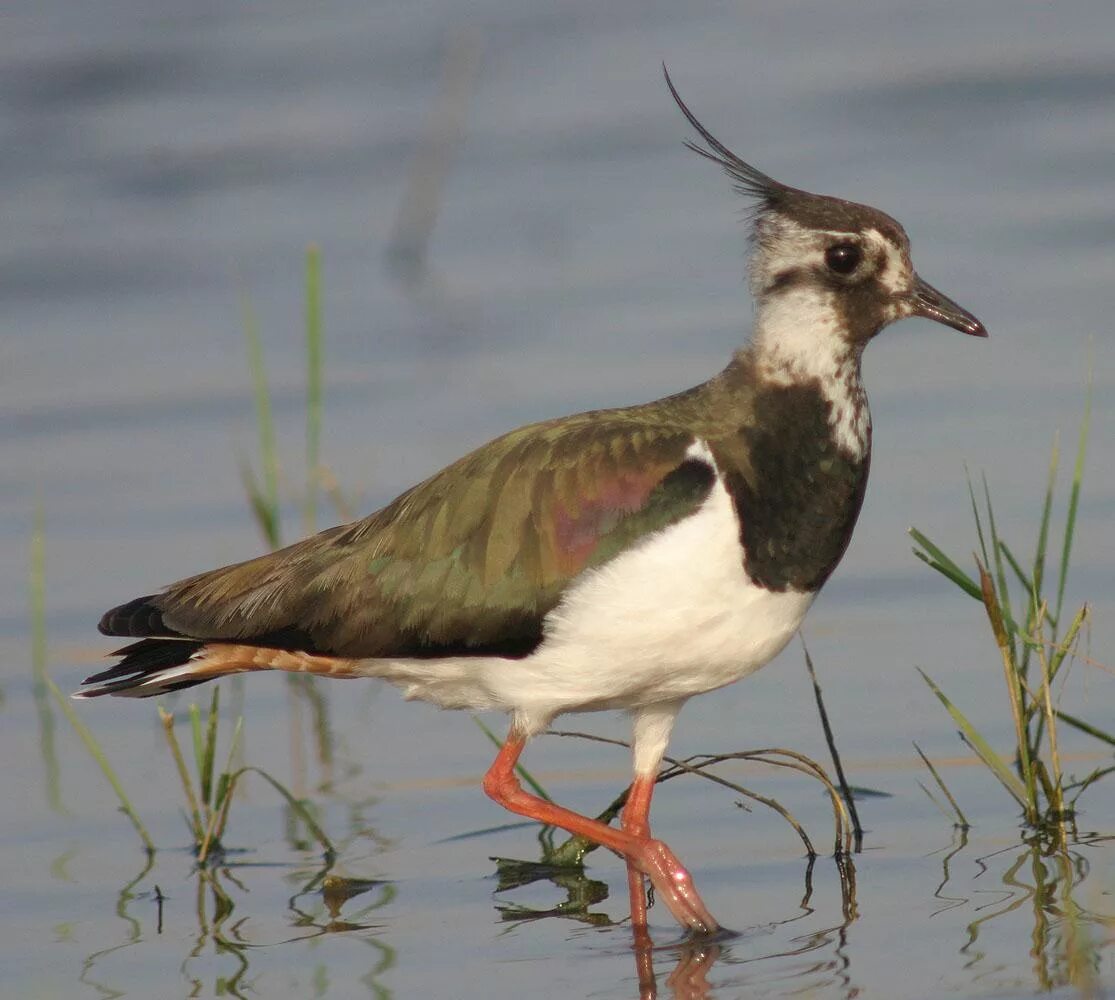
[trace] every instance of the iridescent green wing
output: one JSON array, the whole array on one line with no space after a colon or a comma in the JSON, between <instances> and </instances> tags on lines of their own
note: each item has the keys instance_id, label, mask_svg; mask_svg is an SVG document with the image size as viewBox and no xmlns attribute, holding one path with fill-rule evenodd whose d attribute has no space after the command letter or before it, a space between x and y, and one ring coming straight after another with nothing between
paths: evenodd
<instances>
[{"instance_id":1,"label":"iridescent green wing","mask_svg":"<svg viewBox=\"0 0 1115 1000\"><path fill-rule=\"evenodd\" d=\"M715 480L712 466L686 455L695 438L683 429L643 423L626 411L605 411L528 427L491 442L409 491L382 510L361 521L327 531L274 554L184 580L162 594L129 604L106 615L102 628L114 635L177 634L206 639L232 639L358 657L425 657L468 654L527 655L541 640L543 619L578 575L692 513L707 497Z\"/></svg>"}]
</instances>

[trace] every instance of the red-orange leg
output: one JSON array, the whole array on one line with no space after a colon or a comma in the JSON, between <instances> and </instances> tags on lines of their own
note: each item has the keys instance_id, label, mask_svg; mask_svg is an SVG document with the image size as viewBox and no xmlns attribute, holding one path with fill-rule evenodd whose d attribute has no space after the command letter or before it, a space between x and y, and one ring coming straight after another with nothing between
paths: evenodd
<instances>
[{"instance_id":1,"label":"red-orange leg","mask_svg":"<svg viewBox=\"0 0 1115 1000\"><path fill-rule=\"evenodd\" d=\"M637 775L631 786L622 816L622 828L637 840L649 840L649 813L655 782L653 775ZM643 872L629 859L627 864L632 924L637 936L647 930L647 904Z\"/></svg>"},{"instance_id":2,"label":"red-orange leg","mask_svg":"<svg viewBox=\"0 0 1115 1000\"><path fill-rule=\"evenodd\" d=\"M649 877L658 896L681 925L702 933L712 933L719 926L705 906L694 886L691 876L665 844L649 837L646 830L646 815L650 801L650 789L643 789L646 801L632 813L632 821L642 812L640 833L628 830L627 809L624 815L624 829L619 830L528 793L522 788L514 770L527 740L513 729L483 780L484 791L494 800L510 811L591 839L623 856L635 870ZM640 877L641 925L645 932L646 922L645 899L642 895Z\"/></svg>"},{"instance_id":3,"label":"red-orange leg","mask_svg":"<svg viewBox=\"0 0 1115 1000\"><path fill-rule=\"evenodd\" d=\"M628 858L627 865L632 928L636 955L636 968L640 989L640 998L654 998L657 994L656 981L654 972L652 945L647 924L647 902L644 873ZM629 790L622 816L622 828L630 835L641 840L649 839L649 812L655 783L653 775L637 775Z\"/></svg>"}]
</instances>

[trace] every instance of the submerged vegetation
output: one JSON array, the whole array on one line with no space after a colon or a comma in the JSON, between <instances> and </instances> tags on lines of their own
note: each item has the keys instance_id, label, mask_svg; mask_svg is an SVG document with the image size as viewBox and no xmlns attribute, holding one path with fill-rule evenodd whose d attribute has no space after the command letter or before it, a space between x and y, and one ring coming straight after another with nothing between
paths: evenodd
<instances>
[{"instance_id":1,"label":"submerged vegetation","mask_svg":"<svg viewBox=\"0 0 1115 1000\"><path fill-rule=\"evenodd\" d=\"M330 862L337 852L313 815L311 806L262 768L235 764L244 720L236 717L223 771L215 769L220 713L220 686L215 684L204 725L200 708L192 703L188 709L196 774L191 776L175 732L175 716L160 705L157 709L169 751L181 783L193 850L200 866L220 852L238 782L246 773L253 772L270 784L286 802L295 821L302 824ZM59 812L61 808L52 714L46 699L48 695L66 717L107 780L149 855L156 850L152 839L100 743L47 672L46 628L45 529L41 504L36 510L32 531L28 590L32 638L31 659L50 803ZM258 484L248 462L240 462L250 506L267 541L273 548L281 545L278 461L262 350L250 305L244 304L244 325L255 395L263 485ZM306 275L307 413L307 485L302 510L305 525L311 529L316 519L320 454L322 337L319 250L311 245L307 253ZM313 705L318 751L325 770L332 758L325 700L301 677L291 677L292 686Z\"/></svg>"},{"instance_id":2,"label":"submerged vegetation","mask_svg":"<svg viewBox=\"0 0 1115 1000\"><path fill-rule=\"evenodd\" d=\"M972 576L921 531L911 528L917 556L982 605L1002 663L1006 700L1012 719L1015 742L1012 760L999 753L964 713L922 669L920 674L956 722L963 739L1021 808L1026 825L1063 843L1074 826L1076 801L1086 789L1115 770L1115 766L1099 767L1080 780L1066 776L1060 748L1059 722L1113 746L1115 737L1059 708L1059 690L1066 680L1090 611L1086 603L1066 619L1065 600L1084 470L1090 420L1090 391L1086 399L1052 589L1047 574L1052 515L1059 462L1059 446L1053 447L1033 558L1025 565L998 531L991 493L985 477L979 499L969 477L969 490L979 552L974 556L976 575ZM964 826L968 824L935 770L933 774Z\"/></svg>"},{"instance_id":3,"label":"submerged vegetation","mask_svg":"<svg viewBox=\"0 0 1115 1000\"><path fill-rule=\"evenodd\" d=\"M314 817L312 807L308 802L298 799L279 781L259 767L234 765L242 730L243 718L237 718L228 750L224 771L215 772L218 729L220 686L215 684L206 721L203 727L199 706L191 704L188 709L196 774L192 779L175 733L173 714L158 706L158 712L182 786L187 808L187 818L198 863L203 865L213 853L220 852L236 787L242 776L250 772L263 778L285 799L293 814L303 822L321 848L327 867L336 856L336 850Z\"/></svg>"},{"instance_id":4,"label":"submerged vegetation","mask_svg":"<svg viewBox=\"0 0 1115 1000\"><path fill-rule=\"evenodd\" d=\"M261 768L247 766L233 767L242 728L242 718L237 717L224 769L217 773L215 766L219 721L219 685L215 686L204 727L198 705L189 705L193 754L196 766L196 779L191 777L174 730L174 715L157 705L167 743L183 788L187 820L192 839L192 848L201 866L220 850L236 786L243 775L253 772L271 784L320 845L328 863L335 855L335 848L315 820L309 805L295 797L283 784ZM36 699L50 697L68 721L114 791L122 812L128 817L148 855L153 855L157 848L121 780L97 738L74 709L73 704L48 675L45 635L45 549L42 515L38 513L33 536L29 571ZM53 718L45 701L39 706L41 740L47 772L48 799L61 812L61 799L58 784L58 765L54 750Z\"/></svg>"}]
</instances>

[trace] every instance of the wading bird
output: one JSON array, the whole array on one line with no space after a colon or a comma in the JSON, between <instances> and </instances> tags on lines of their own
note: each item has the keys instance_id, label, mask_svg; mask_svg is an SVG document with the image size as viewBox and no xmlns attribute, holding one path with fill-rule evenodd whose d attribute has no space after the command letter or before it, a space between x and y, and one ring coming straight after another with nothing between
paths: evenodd
<instances>
[{"instance_id":1,"label":"wading bird","mask_svg":"<svg viewBox=\"0 0 1115 1000\"><path fill-rule=\"evenodd\" d=\"M99 625L104 634L135 638L112 667L89 678L78 696L150 697L243 671L284 670L340 678L383 678L413 697L447 708L504 711L511 716L509 735L482 783L489 797L514 812L589 838L626 858L634 927L646 929L645 875L679 924L703 934L719 927L674 852L650 834L648 816L656 775L678 712L687 699L742 679L768 662L786 645L849 544L866 486L872 425L861 377L861 352L885 326L904 317L923 316L974 336L987 336L981 322L915 274L906 233L894 219L873 208L788 187L747 164L712 136L682 102L667 74L666 85L701 141L686 145L722 168L755 209L750 276L756 311L751 341L712 380L645 405L593 411L523 427L482 446L362 520L325 531L277 552L189 578L107 612ZM632 716L634 778L619 830L535 796L522 789L514 769L527 742L563 713L621 709Z\"/></svg>"}]
</instances>

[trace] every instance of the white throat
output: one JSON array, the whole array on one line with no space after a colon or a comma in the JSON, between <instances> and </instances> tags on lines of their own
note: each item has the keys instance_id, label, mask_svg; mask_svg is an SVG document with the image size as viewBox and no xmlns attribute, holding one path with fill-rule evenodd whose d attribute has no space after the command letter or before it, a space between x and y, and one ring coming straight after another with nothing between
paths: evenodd
<instances>
[{"instance_id":1,"label":"white throat","mask_svg":"<svg viewBox=\"0 0 1115 1000\"><path fill-rule=\"evenodd\" d=\"M782 289L766 295L759 301L753 340L753 348L757 372L762 379L777 385L788 385L816 381L831 406L830 423L838 444L848 452L862 457L867 451L870 432L870 414L860 375L861 348L850 346L840 331L841 318L835 306L833 293L823 289L807 286Z\"/></svg>"}]
</instances>

